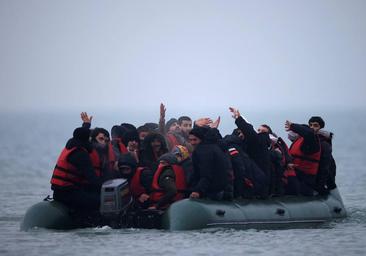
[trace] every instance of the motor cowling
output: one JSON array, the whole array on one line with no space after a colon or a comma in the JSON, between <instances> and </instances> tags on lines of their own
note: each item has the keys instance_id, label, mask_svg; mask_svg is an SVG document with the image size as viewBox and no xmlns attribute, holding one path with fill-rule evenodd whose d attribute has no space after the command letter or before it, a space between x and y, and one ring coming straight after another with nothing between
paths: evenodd
<instances>
[{"instance_id":1,"label":"motor cowling","mask_svg":"<svg viewBox=\"0 0 366 256\"><path fill-rule=\"evenodd\" d=\"M101 197L100 212L103 217L110 218L114 218L119 217L125 214L132 202L132 197L130 192L129 185L126 179L112 179L114 180L109 180L103 183L101 190Z\"/></svg>"}]
</instances>

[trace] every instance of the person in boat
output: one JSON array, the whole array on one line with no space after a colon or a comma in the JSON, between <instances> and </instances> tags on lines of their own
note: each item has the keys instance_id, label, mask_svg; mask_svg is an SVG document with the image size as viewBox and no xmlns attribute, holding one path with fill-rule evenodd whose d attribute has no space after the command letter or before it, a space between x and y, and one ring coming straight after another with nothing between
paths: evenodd
<instances>
[{"instance_id":1,"label":"person in boat","mask_svg":"<svg viewBox=\"0 0 366 256\"><path fill-rule=\"evenodd\" d=\"M235 120L235 123L240 130L243 134L244 138L243 142L244 144L243 148L248 156L252 161L252 168L257 170L252 173L259 176L255 179L257 179L257 183L261 183L260 190L261 196L264 197L268 196L270 192L271 163L270 153L268 149L268 145L270 144L270 141L268 133L257 133L257 132L250 123L247 122L240 114L239 110L231 107L229 109L232 114L232 116ZM265 175L261 175L260 171L264 174Z\"/></svg>"},{"instance_id":2,"label":"person in boat","mask_svg":"<svg viewBox=\"0 0 366 256\"><path fill-rule=\"evenodd\" d=\"M180 134L182 135L183 139L183 141L182 146L183 146L188 149L190 153L193 151L193 147L189 144L189 133L192 129L192 120L190 117L186 116L182 116L178 118L178 124L180 127Z\"/></svg>"},{"instance_id":3,"label":"person in boat","mask_svg":"<svg viewBox=\"0 0 366 256\"><path fill-rule=\"evenodd\" d=\"M122 140L127 149L127 151L131 153L134 157L138 164L140 161L141 148L140 144L141 145L138 132L136 128L134 127L133 129L127 128L127 130L123 136Z\"/></svg>"},{"instance_id":4,"label":"person in boat","mask_svg":"<svg viewBox=\"0 0 366 256\"><path fill-rule=\"evenodd\" d=\"M141 145L143 142L143 141L148 134L149 134L151 130L146 126L144 125L140 126L137 129L138 134Z\"/></svg>"},{"instance_id":5,"label":"person in boat","mask_svg":"<svg viewBox=\"0 0 366 256\"><path fill-rule=\"evenodd\" d=\"M110 143L110 137L109 133L106 129L97 127L92 129L90 134L90 138L92 145L93 149L90 155L94 168L105 180L113 178L115 173L114 172L117 168L117 159L115 155L113 150L111 150ZM88 116L87 112L81 112L81 118L83 122L82 127L90 129L93 116Z\"/></svg>"},{"instance_id":6,"label":"person in boat","mask_svg":"<svg viewBox=\"0 0 366 256\"><path fill-rule=\"evenodd\" d=\"M184 171L182 167L178 163L177 159L175 155L171 153L167 153L162 155L159 159L159 165L157 170L155 171L151 187L150 202L152 205L147 209L163 209L167 208L170 204L174 202L182 199L185 197L186 189L186 181Z\"/></svg>"},{"instance_id":7,"label":"person in boat","mask_svg":"<svg viewBox=\"0 0 366 256\"><path fill-rule=\"evenodd\" d=\"M190 197L193 198L202 198L206 197L215 200L224 200L225 194L231 182L230 177L232 174L232 167L228 155L222 150L218 144L218 130L213 128L196 126L190 131L189 140L194 149L192 155L192 159L194 170L192 180L192 185Z\"/></svg>"},{"instance_id":8,"label":"person in boat","mask_svg":"<svg viewBox=\"0 0 366 256\"><path fill-rule=\"evenodd\" d=\"M126 153L121 155L118 161L118 166L119 174L121 178L127 179L130 189L131 194L134 199L134 206L138 208L147 208L150 204L149 198L150 198L149 194L151 193L151 187L153 176L153 172L147 168L143 167L138 167L138 163L136 161L135 157L130 153Z\"/></svg>"},{"instance_id":9,"label":"person in boat","mask_svg":"<svg viewBox=\"0 0 366 256\"><path fill-rule=\"evenodd\" d=\"M142 148L143 148L140 155L140 159L139 166L148 168L151 170L155 171L157 168L159 164L158 160L160 156L166 153L168 153L168 150L165 138L160 134L155 132L152 132L146 136L144 140Z\"/></svg>"},{"instance_id":10,"label":"person in boat","mask_svg":"<svg viewBox=\"0 0 366 256\"><path fill-rule=\"evenodd\" d=\"M90 157L90 154L93 150L92 144L89 142L90 130L84 127L81 127L74 130L72 138L68 140L56 163L51 180L51 188L53 191L53 198L57 201L64 203L68 207L78 210L98 210L100 205L100 190L103 180L93 167L92 161Z\"/></svg>"},{"instance_id":11,"label":"person in boat","mask_svg":"<svg viewBox=\"0 0 366 256\"><path fill-rule=\"evenodd\" d=\"M186 147L179 145L178 145L170 152L173 154L174 154L177 160L178 164L179 165L183 168L187 187L190 187L192 182L193 168L193 163L188 150Z\"/></svg>"},{"instance_id":12,"label":"person in boat","mask_svg":"<svg viewBox=\"0 0 366 256\"><path fill-rule=\"evenodd\" d=\"M323 130L325 123L321 117L317 116L313 116L308 120L309 127L313 129L318 136L320 141L321 149L321 154L320 158L318 175L317 176L316 189L319 194L327 194L329 190L334 189L336 186L335 181L336 167L334 159L332 153L332 139L333 133Z\"/></svg>"},{"instance_id":13,"label":"person in boat","mask_svg":"<svg viewBox=\"0 0 366 256\"><path fill-rule=\"evenodd\" d=\"M292 162L293 160L289 152L288 146L282 138L277 136L267 124L262 124L257 128L258 133L269 133L270 142L269 149L271 157L272 168L271 185L271 195L279 195L283 194L290 195L299 195L299 186L295 171L294 166Z\"/></svg>"},{"instance_id":14,"label":"person in boat","mask_svg":"<svg viewBox=\"0 0 366 256\"><path fill-rule=\"evenodd\" d=\"M115 161L116 163L121 155L128 152L126 145L123 142L123 138L126 131L122 126L118 125L114 125L111 129L111 140L108 146L109 146L109 151L114 154L113 155Z\"/></svg>"},{"instance_id":15,"label":"person in boat","mask_svg":"<svg viewBox=\"0 0 366 256\"><path fill-rule=\"evenodd\" d=\"M319 138L314 130L307 125L296 124L286 120L285 125L285 130L293 132L296 134L291 133L290 137L293 141L289 149L289 151L293 159L294 166L295 170L299 183L299 189L301 195L310 196L317 194L316 190L317 184L317 177L319 169L319 164L321 156L321 146Z\"/></svg>"},{"instance_id":16,"label":"person in boat","mask_svg":"<svg viewBox=\"0 0 366 256\"><path fill-rule=\"evenodd\" d=\"M161 102L160 108L159 129L160 133L164 135L166 139L168 148L171 151L175 146L180 145L186 146L187 148L191 147L188 142L184 137L182 133L181 128L179 124L179 121L175 118L173 118L169 119L165 124L165 118L166 110L165 105Z\"/></svg>"}]
</instances>

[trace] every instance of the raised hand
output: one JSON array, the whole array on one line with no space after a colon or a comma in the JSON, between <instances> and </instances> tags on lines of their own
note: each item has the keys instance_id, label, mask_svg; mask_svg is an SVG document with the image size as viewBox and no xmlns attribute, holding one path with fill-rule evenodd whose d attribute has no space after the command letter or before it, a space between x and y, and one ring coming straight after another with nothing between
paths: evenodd
<instances>
[{"instance_id":1,"label":"raised hand","mask_svg":"<svg viewBox=\"0 0 366 256\"><path fill-rule=\"evenodd\" d=\"M90 118L86 112L81 112L80 117L81 115L81 119L84 123L88 123L90 124L92 120L93 116L90 116Z\"/></svg>"},{"instance_id":2,"label":"raised hand","mask_svg":"<svg viewBox=\"0 0 366 256\"><path fill-rule=\"evenodd\" d=\"M166 108L164 104L162 102L160 105L160 118L165 119Z\"/></svg>"},{"instance_id":3,"label":"raised hand","mask_svg":"<svg viewBox=\"0 0 366 256\"><path fill-rule=\"evenodd\" d=\"M287 120L286 119L285 125L285 129L286 131L290 131L291 129L292 122L291 122Z\"/></svg>"},{"instance_id":4,"label":"raised hand","mask_svg":"<svg viewBox=\"0 0 366 256\"><path fill-rule=\"evenodd\" d=\"M211 119L209 118L200 118L196 120L194 121L196 122L194 122L196 126L202 127L205 126L211 126L212 122L213 123Z\"/></svg>"},{"instance_id":5,"label":"raised hand","mask_svg":"<svg viewBox=\"0 0 366 256\"><path fill-rule=\"evenodd\" d=\"M208 125L212 128L218 128L219 125L221 120L220 115L215 122L213 122L210 124Z\"/></svg>"},{"instance_id":6,"label":"raised hand","mask_svg":"<svg viewBox=\"0 0 366 256\"><path fill-rule=\"evenodd\" d=\"M239 110L232 107L229 107L229 111L232 113L232 117L235 119L237 119L240 115L240 114Z\"/></svg>"}]
</instances>

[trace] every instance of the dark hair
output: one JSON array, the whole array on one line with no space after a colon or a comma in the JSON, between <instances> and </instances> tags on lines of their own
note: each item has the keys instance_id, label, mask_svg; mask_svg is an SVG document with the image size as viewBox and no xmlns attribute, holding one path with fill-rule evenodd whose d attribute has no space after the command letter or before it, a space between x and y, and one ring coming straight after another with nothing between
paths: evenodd
<instances>
[{"instance_id":1,"label":"dark hair","mask_svg":"<svg viewBox=\"0 0 366 256\"><path fill-rule=\"evenodd\" d=\"M146 123L142 126L144 126L148 129L150 130L148 131L157 131L159 127L160 126L156 123L149 122L147 123Z\"/></svg>"},{"instance_id":2,"label":"dark hair","mask_svg":"<svg viewBox=\"0 0 366 256\"><path fill-rule=\"evenodd\" d=\"M178 124L181 125L183 121L192 121L192 119L190 117L186 116L182 116L178 118Z\"/></svg>"},{"instance_id":3,"label":"dark hair","mask_svg":"<svg viewBox=\"0 0 366 256\"><path fill-rule=\"evenodd\" d=\"M103 134L107 137L110 138L110 134L109 133L106 129L102 128L99 128L97 127L93 129L90 134L91 140L92 142L96 142L96 138L98 134L102 133Z\"/></svg>"},{"instance_id":4,"label":"dark hair","mask_svg":"<svg viewBox=\"0 0 366 256\"><path fill-rule=\"evenodd\" d=\"M313 116L309 119L308 124L309 122L309 126L311 122L315 122L319 123L320 127L320 128L324 128L325 127L325 123L323 119L319 116Z\"/></svg>"},{"instance_id":5,"label":"dark hair","mask_svg":"<svg viewBox=\"0 0 366 256\"><path fill-rule=\"evenodd\" d=\"M136 130L136 128L133 124L127 123L122 123L121 126L127 130L129 131L132 130Z\"/></svg>"},{"instance_id":6,"label":"dark hair","mask_svg":"<svg viewBox=\"0 0 366 256\"><path fill-rule=\"evenodd\" d=\"M139 127L138 126L137 131L138 133L145 132L150 132L150 129L144 125L143 125Z\"/></svg>"},{"instance_id":7,"label":"dark hair","mask_svg":"<svg viewBox=\"0 0 366 256\"><path fill-rule=\"evenodd\" d=\"M160 150L157 155L157 157L159 157L163 154L168 152L168 149L166 141L164 137L164 136L159 133L154 132L150 132L144 139L142 144L141 159L141 166L148 167L154 169L156 169L155 168L157 164L157 160L154 154L151 144L155 139L159 140L161 142L161 146Z\"/></svg>"},{"instance_id":8,"label":"dark hair","mask_svg":"<svg viewBox=\"0 0 366 256\"><path fill-rule=\"evenodd\" d=\"M112 139L117 138L122 139L124 134L126 133L126 129L123 127L119 125L114 125L111 129L111 135Z\"/></svg>"},{"instance_id":9,"label":"dark hair","mask_svg":"<svg viewBox=\"0 0 366 256\"><path fill-rule=\"evenodd\" d=\"M269 128L271 127L266 124L262 124L261 126L266 127L264 128L268 129L268 133L271 134L273 134L273 132L271 128Z\"/></svg>"}]
</instances>

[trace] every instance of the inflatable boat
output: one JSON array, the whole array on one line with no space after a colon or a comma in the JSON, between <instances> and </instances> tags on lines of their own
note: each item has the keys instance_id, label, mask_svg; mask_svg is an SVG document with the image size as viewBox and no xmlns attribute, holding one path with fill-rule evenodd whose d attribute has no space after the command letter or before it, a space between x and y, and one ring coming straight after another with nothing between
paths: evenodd
<instances>
[{"instance_id":1,"label":"inflatable boat","mask_svg":"<svg viewBox=\"0 0 366 256\"><path fill-rule=\"evenodd\" d=\"M338 189L331 190L328 195L307 197L299 196L288 196L274 197L267 199L244 199L229 201L217 201L202 199L184 199L173 203L166 211L134 209L131 198L128 194L128 187L126 181L122 179L117 179L105 183L102 188L101 199L101 207L99 212L92 213L88 212L80 212L70 209L61 203L53 200L45 200L34 205L28 209L21 223L21 230L28 230L32 228L69 229L109 225L114 228L132 227L137 228L153 228L171 230L188 230L218 227L224 227L246 229L250 228L263 229L309 227L327 222L332 220L346 217L347 213Z\"/></svg>"}]
</instances>

